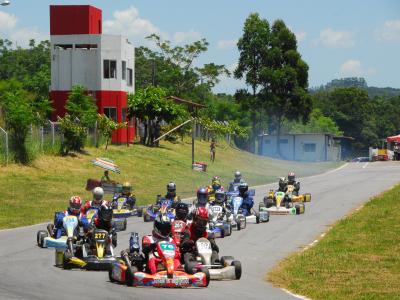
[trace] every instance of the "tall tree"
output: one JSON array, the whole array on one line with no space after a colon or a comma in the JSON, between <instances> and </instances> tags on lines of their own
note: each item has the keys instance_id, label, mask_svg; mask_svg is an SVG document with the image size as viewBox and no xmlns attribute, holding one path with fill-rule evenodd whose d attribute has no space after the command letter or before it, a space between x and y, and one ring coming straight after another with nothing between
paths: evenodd
<instances>
[{"instance_id":1,"label":"tall tree","mask_svg":"<svg viewBox=\"0 0 400 300\"><path fill-rule=\"evenodd\" d=\"M258 13L253 13L246 19L243 30L243 35L239 40L237 45L239 50L240 55L238 65L234 72L235 78L240 79L244 78L246 83L251 89L251 95L244 90L238 91L236 99L251 112L252 128L252 134L250 138L251 144L250 151L255 152L255 140L257 136L257 132L256 128L257 122L257 113L260 107L260 102L257 96L262 84L260 77L264 62L263 58L268 50L270 39L270 30L268 21L259 17Z\"/></svg>"},{"instance_id":2,"label":"tall tree","mask_svg":"<svg viewBox=\"0 0 400 300\"><path fill-rule=\"evenodd\" d=\"M282 123L285 119L292 120L306 120L312 109L312 101L308 91L308 65L301 59L301 55L297 50L297 43L295 35L288 29L282 20L276 20L271 28L269 39L269 46L267 50L262 56L262 67L260 73L259 81L262 86L260 93L261 100L276 130L277 142L277 154L280 155L280 149L279 144Z\"/></svg>"}]
</instances>

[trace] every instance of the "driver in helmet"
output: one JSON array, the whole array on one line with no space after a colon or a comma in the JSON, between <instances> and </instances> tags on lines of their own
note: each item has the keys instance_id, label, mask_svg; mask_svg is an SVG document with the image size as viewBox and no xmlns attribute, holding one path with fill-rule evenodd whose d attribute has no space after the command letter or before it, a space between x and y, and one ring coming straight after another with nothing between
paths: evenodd
<instances>
[{"instance_id":1,"label":"driver in helmet","mask_svg":"<svg viewBox=\"0 0 400 300\"><path fill-rule=\"evenodd\" d=\"M131 183L129 182L124 182L122 186L122 191L120 195L118 195L114 196L112 203L112 207L114 208L118 207L117 206L118 199L123 198L127 199L126 200L126 203L125 201L127 207L132 210L135 207L136 203L136 198L134 194L132 192L133 189Z\"/></svg>"},{"instance_id":2,"label":"driver in helmet","mask_svg":"<svg viewBox=\"0 0 400 300\"><path fill-rule=\"evenodd\" d=\"M109 203L107 203L100 205L97 215L94 217L86 230L86 235L89 239L90 240L92 236L95 229L99 229L107 231L109 233L111 241L114 247L116 247L117 243L117 236L115 228L113 225L112 221L113 215L113 211L112 207L107 204Z\"/></svg>"},{"instance_id":3,"label":"driver in helmet","mask_svg":"<svg viewBox=\"0 0 400 300\"><path fill-rule=\"evenodd\" d=\"M95 187L92 192L93 196L93 200L89 201L86 202L85 205L82 206L81 211L81 216L87 215L86 214L89 209L94 209L92 208L99 209L102 205L106 205L107 203L108 202L103 199L104 195L104 191L103 188L99 187Z\"/></svg>"},{"instance_id":4,"label":"driver in helmet","mask_svg":"<svg viewBox=\"0 0 400 300\"><path fill-rule=\"evenodd\" d=\"M245 182L241 182L238 188L239 192L239 196L243 198L242 209L246 211L248 213L244 215L250 215L251 213L251 209L253 208L254 202L253 197L249 195L248 190L248 184Z\"/></svg>"},{"instance_id":5,"label":"driver in helmet","mask_svg":"<svg viewBox=\"0 0 400 300\"><path fill-rule=\"evenodd\" d=\"M72 196L69 201L69 207L65 210L61 212L56 212L55 215L54 220L54 224L51 229L50 227L48 232L51 232L51 236L54 238L59 238L64 230L63 225L63 218L66 216L76 216L78 219L80 216L80 212L82 204L82 199L78 196Z\"/></svg>"},{"instance_id":6,"label":"driver in helmet","mask_svg":"<svg viewBox=\"0 0 400 300\"><path fill-rule=\"evenodd\" d=\"M215 191L217 190L224 189L221 183L221 180L219 176L214 176L212 179L211 185L208 188L208 201L213 202L215 198Z\"/></svg>"},{"instance_id":7,"label":"driver in helmet","mask_svg":"<svg viewBox=\"0 0 400 300\"><path fill-rule=\"evenodd\" d=\"M152 234L143 237L142 242L142 251L144 255L147 262L148 272L151 274L155 274L157 271L157 265L161 262L160 258L155 256L154 251L159 241L166 241L175 245L175 248L177 252L174 260L175 268L178 268L180 265L180 254L179 250L176 245L175 241L171 237L171 221L168 215L159 213L154 220Z\"/></svg>"},{"instance_id":8,"label":"driver in helmet","mask_svg":"<svg viewBox=\"0 0 400 300\"><path fill-rule=\"evenodd\" d=\"M178 220L186 222L188 217L189 211L189 209L188 204L184 203L185 202L181 202L177 204L175 208L175 220Z\"/></svg>"},{"instance_id":9,"label":"driver in helmet","mask_svg":"<svg viewBox=\"0 0 400 300\"><path fill-rule=\"evenodd\" d=\"M224 212L229 208L228 205L227 200L227 196L225 191L221 189L215 192L215 199L212 205L218 205L222 207Z\"/></svg>"},{"instance_id":10,"label":"driver in helmet","mask_svg":"<svg viewBox=\"0 0 400 300\"><path fill-rule=\"evenodd\" d=\"M293 172L289 172L287 178L281 177L279 180L279 187L278 191L285 192L286 194L288 185L293 185L294 189L293 194L298 195L300 188L300 182L297 182L295 179L295 173Z\"/></svg>"},{"instance_id":11,"label":"driver in helmet","mask_svg":"<svg viewBox=\"0 0 400 300\"><path fill-rule=\"evenodd\" d=\"M228 191L231 192L237 191L239 185L242 181L242 176L240 171L236 171L234 174L234 180L231 182L230 182Z\"/></svg>"},{"instance_id":12,"label":"driver in helmet","mask_svg":"<svg viewBox=\"0 0 400 300\"><path fill-rule=\"evenodd\" d=\"M164 199L173 201L172 202L172 207L175 208L176 204L180 202L181 200L181 199L176 193L176 186L175 182L172 182L172 181L168 183L166 187L167 188L167 192L164 198L160 197L157 197L157 204L160 205L161 205L161 201Z\"/></svg>"},{"instance_id":13,"label":"driver in helmet","mask_svg":"<svg viewBox=\"0 0 400 300\"><path fill-rule=\"evenodd\" d=\"M219 259L218 258L219 249L216 243L214 238L208 235L207 228L209 217L209 213L207 208L203 207L198 207L195 211L193 215L193 222L188 225L183 237L180 247L182 254L187 253L193 253L194 249L194 245L199 238L206 238L210 241L212 250L212 263ZM193 260L193 255L184 255L185 263L188 263L188 260Z\"/></svg>"}]
</instances>

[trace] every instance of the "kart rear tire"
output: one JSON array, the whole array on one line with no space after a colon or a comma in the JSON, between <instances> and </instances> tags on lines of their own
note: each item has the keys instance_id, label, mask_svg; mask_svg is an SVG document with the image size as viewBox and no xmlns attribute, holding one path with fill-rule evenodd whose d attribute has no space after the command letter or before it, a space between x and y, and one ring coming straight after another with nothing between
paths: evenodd
<instances>
[{"instance_id":1,"label":"kart rear tire","mask_svg":"<svg viewBox=\"0 0 400 300\"><path fill-rule=\"evenodd\" d=\"M264 200L264 202L267 208L269 208L273 206L274 206L274 200L268 197L265 197Z\"/></svg>"},{"instance_id":2,"label":"kart rear tire","mask_svg":"<svg viewBox=\"0 0 400 300\"><path fill-rule=\"evenodd\" d=\"M241 229L241 223L239 222L237 222L237 230L240 231Z\"/></svg>"},{"instance_id":3,"label":"kart rear tire","mask_svg":"<svg viewBox=\"0 0 400 300\"><path fill-rule=\"evenodd\" d=\"M238 280L241 278L242 272L242 268L241 263L242 262L234 260L236 261L232 261L231 266L234 266L235 270L235 279Z\"/></svg>"},{"instance_id":4,"label":"kart rear tire","mask_svg":"<svg viewBox=\"0 0 400 300\"><path fill-rule=\"evenodd\" d=\"M127 227L127 220L125 217L123 225L123 230L121 231L126 231Z\"/></svg>"},{"instance_id":5,"label":"kart rear tire","mask_svg":"<svg viewBox=\"0 0 400 300\"><path fill-rule=\"evenodd\" d=\"M230 266L234 260L234 257L232 256L222 256L220 259L220 261L221 265L225 267L226 266Z\"/></svg>"},{"instance_id":6,"label":"kart rear tire","mask_svg":"<svg viewBox=\"0 0 400 300\"><path fill-rule=\"evenodd\" d=\"M220 228L221 236L219 237L224 238L225 236L225 229L223 225L218 226L219 230Z\"/></svg>"},{"instance_id":7,"label":"kart rear tire","mask_svg":"<svg viewBox=\"0 0 400 300\"><path fill-rule=\"evenodd\" d=\"M126 285L129 286L133 286L134 280L134 274L139 271L138 270L137 267L133 266L129 267L131 268L128 267L126 271L125 276Z\"/></svg>"},{"instance_id":8,"label":"kart rear tire","mask_svg":"<svg viewBox=\"0 0 400 300\"><path fill-rule=\"evenodd\" d=\"M114 278L113 280L112 274L113 272L112 268L111 268L108 273L110 274L108 274L109 276L109 281L113 283L116 282Z\"/></svg>"},{"instance_id":9,"label":"kart rear tire","mask_svg":"<svg viewBox=\"0 0 400 300\"><path fill-rule=\"evenodd\" d=\"M210 278L210 273L208 269L209 268L203 267L200 269L200 273L201 272L205 273L206 279L206 288L209 285L211 277Z\"/></svg>"},{"instance_id":10,"label":"kart rear tire","mask_svg":"<svg viewBox=\"0 0 400 300\"><path fill-rule=\"evenodd\" d=\"M48 237L48 235L47 231L43 230L39 230L37 233L37 245L42 248L44 248L43 246L44 238Z\"/></svg>"},{"instance_id":11,"label":"kart rear tire","mask_svg":"<svg viewBox=\"0 0 400 300\"><path fill-rule=\"evenodd\" d=\"M141 208L140 207L137 211L137 215L138 217L142 217L143 213L143 209Z\"/></svg>"},{"instance_id":12,"label":"kart rear tire","mask_svg":"<svg viewBox=\"0 0 400 300\"><path fill-rule=\"evenodd\" d=\"M259 224L260 222L260 215L257 211L255 214L256 220L256 224Z\"/></svg>"}]
</instances>

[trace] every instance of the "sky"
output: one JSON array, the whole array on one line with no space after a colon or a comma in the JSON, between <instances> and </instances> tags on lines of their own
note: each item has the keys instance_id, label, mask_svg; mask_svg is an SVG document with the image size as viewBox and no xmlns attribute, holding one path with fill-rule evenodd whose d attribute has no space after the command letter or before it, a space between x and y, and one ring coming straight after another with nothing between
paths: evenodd
<instances>
[{"instance_id":1,"label":"sky","mask_svg":"<svg viewBox=\"0 0 400 300\"><path fill-rule=\"evenodd\" d=\"M91 4L103 10L103 33L120 34L128 37L135 46L153 46L144 38L152 33L158 34L163 38L171 41L173 45L182 45L204 38L210 43L208 51L200 56L196 65L212 62L225 65L232 72L235 68L239 55L236 44L242 33L244 22L250 13L256 12L271 24L277 19L282 19L291 30L296 34L298 42L298 50L309 66L309 87L315 87L325 84L335 78L352 77L364 77L369 86L400 88L400 0L375 1L365 0L338 0L334 1L306 0L301 1L289 0L272 1L268 0L204 0L200 1L180 0L109 0L87 1L11 0L11 6L0 6L0 37L10 39L21 46L25 46L32 37L38 40L49 39L49 4ZM246 85L243 81L224 77L214 89L215 92L232 93Z\"/></svg>"}]
</instances>

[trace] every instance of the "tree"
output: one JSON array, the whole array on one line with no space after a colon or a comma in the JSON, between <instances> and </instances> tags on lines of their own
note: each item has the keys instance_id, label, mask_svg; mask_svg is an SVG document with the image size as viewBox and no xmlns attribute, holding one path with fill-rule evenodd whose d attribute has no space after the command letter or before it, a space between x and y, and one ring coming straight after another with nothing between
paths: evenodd
<instances>
[{"instance_id":1,"label":"tree","mask_svg":"<svg viewBox=\"0 0 400 300\"><path fill-rule=\"evenodd\" d=\"M252 127L251 144L250 151L255 152L255 145L254 143L257 136L257 131L256 127L257 121L257 112L259 111L260 105L259 99L257 95L261 86L260 77L264 62L263 58L268 50L270 37L269 23L265 20L260 18L257 13L253 13L246 19L243 30L243 35L239 40L237 45L240 55L238 65L234 72L235 78L240 79L245 78L245 83L251 87L251 94L244 90L239 90L236 95L238 102L242 104L245 108L249 109L251 113Z\"/></svg>"},{"instance_id":2,"label":"tree","mask_svg":"<svg viewBox=\"0 0 400 300\"><path fill-rule=\"evenodd\" d=\"M51 112L51 108L49 100L45 98L37 100L37 101L23 89L21 84L15 80L6 81L0 82L0 105L7 130L11 133L11 148L14 153L14 158L16 162L26 164L30 162L32 158L26 146L26 139L31 125L41 125L45 122L47 114Z\"/></svg>"},{"instance_id":3,"label":"tree","mask_svg":"<svg viewBox=\"0 0 400 300\"><path fill-rule=\"evenodd\" d=\"M127 122L119 123L116 122L104 115L100 114L97 115L98 128L100 132L106 139L106 145L105 149L107 150L110 139L111 141L112 134L115 130L127 127Z\"/></svg>"},{"instance_id":4,"label":"tree","mask_svg":"<svg viewBox=\"0 0 400 300\"><path fill-rule=\"evenodd\" d=\"M271 119L271 123L275 128L277 139L277 151L280 156L280 151L279 142L282 124L285 119L292 120L301 120L306 121L312 109L312 100L307 90L308 86L308 65L302 60L300 55L297 50L297 44L295 35L288 29L282 20L276 20L273 25L270 32L270 42L268 50L263 55L263 62L259 80L262 86L259 97L260 97L266 111Z\"/></svg>"},{"instance_id":5,"label":"tree","mask_svg":"<svg viewBox=\"0 0 400 300\"><path fill-rule=\"evenodd\" d=\"M94 126L97 118L97 107L93 98L87 95L87 92L83 86L73 86L65 106L67 112L64 118L60 118L61 129L64 136L64 140L61 146L61 154L67 154L71 151L81 151L84 147L85 140L87 136L87 128Z\"/></svg>"}]
</instances>

